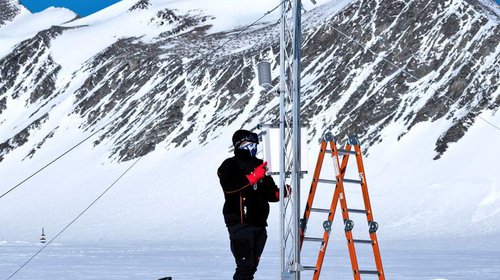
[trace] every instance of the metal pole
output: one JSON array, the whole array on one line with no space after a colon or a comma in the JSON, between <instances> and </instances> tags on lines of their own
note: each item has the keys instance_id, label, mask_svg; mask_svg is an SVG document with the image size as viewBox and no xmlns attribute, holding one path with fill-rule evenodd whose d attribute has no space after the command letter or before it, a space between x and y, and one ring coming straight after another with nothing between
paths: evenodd
<instances>
[{"instance_id":1,"label":"metal pole","mask_svg":"<svg viewBox=\"0 0 500 280\"><path fill-rule=\"evenodd\" d=\"M286 246L284 237L285 235L285 208L284 187L286 183L286 164L285 159L286 151L285 116L286 112L285 107L286 81L286 75L285 52L286 44L285 40L286 24L286 1L283 1L281 5L281 15L280 38L280 86L279 90L280 100L280 153L280 189L282 190L280 193L280 216L281 256L281 276L283 280L287 272L286 261Z\"/></svg>"},{"instance_id":2,"label":"metal pole","mask_svg":"<svg viewBox=\"0 0 500 280\"><path fill-rule=\"evenodd\" d=\"M292 117L293 134L292 135L292 155L293 163L292 178L294 194L293 201L294 199L294 212L293 216L294 220L294 258L295 262L294 267L296 280L300 280L300 273L302 269L300 261L300 245L299 230L300 208L300 183L301 175L300 158L301 154L300 147L301 147L300 142L301 138L300 131L300 89L301 69L300 65L301 57L301 0L295 0L293 7L294 18L293 47L293 78L293 94Z\"/></svg>"},{"instance_id":3,"label":"metal pole","mask_svg":"<svg viewBox=\"0 0 500 280\"><path fill-rule=\"evenodd\" d=\"M280 186L282 190L280 197L280 223L281 245L281 280L288 280L292 279L299 280L302 269L300 262L300 185L301 173L300 160L301 156L300 145L300 75L301 69L300 65L301 55L301 0L296 0L282 1L281 8L280 55ZM284 188L288 174L291 174L292 195L285 201ZM291 143L287 143L287 132L291 133ZM293 15L287 18L290 11ZM291 153L288 159L287 152ZM288 99L292 100L291 105Z\"/></svg>"}]
</instances>

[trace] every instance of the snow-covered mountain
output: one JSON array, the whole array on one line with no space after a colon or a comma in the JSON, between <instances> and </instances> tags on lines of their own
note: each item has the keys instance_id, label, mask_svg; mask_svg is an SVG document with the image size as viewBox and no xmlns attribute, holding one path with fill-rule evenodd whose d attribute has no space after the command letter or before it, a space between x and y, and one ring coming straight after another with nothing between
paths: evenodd
<instances>
[{"instance_id":1,"label":"snow-covered mountain","mask_svg":"<svg viewBox=\"0 0 500 280\"><path fill-rule=\"evenodd\" d=\"M88 17L80 18L67 9L51 8L34 15L15 1L1 0L0 18L0 193L4 192L91 134L92 138L0 200L0 240L32 240L43 226L49 234L61 229L137 159L142 160L62 238L109 239L218 238L226 235L221 215L222 197L215 171L224 158L230 155L230 138L233 131L242 127L253 129L260 123L275 122L278 117L278 98L258 87L255 70L258 61L271 60L276 78L278 74L278 13L273 13L247 31L244 27L280 3L261 1L260 7L253 1L219 1L216 6L212 1L125 0ZM462 0L345 0L341 1L319 1L319 8L305 2L304 22L302 118L309 128L303 140L309 143L310 166L314 166L318 138L327 130L343 138L353 132L360 137L367 155L366 166L376 218L381 225L380 236L388 238L488 233L500 234L500 175L496 158L500 158L500 117L498 113L500 102L500 19L497 6L486 1ZM306 177L303 185L305 194L310 178ZM277 207L271 220L277 221ZM277 231L271 222L270 231Z\"/></svg>"}]
</instances>

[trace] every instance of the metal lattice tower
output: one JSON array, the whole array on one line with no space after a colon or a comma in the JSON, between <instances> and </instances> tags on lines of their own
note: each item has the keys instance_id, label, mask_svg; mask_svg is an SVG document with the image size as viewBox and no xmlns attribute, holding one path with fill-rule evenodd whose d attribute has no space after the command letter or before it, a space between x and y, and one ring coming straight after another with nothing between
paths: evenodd
<instances>
[{"instance_id":1,"label":"metal lattice tower","mask_svg":"<svg viewBox=\"0 0 500 280\"><path fill-rule=\"evenodd\" d=\"M280 206L281 261L281 279L300 279L300 272L302 268L300 261L300 237L299 233L300 205L300 181L301 175L300 156L300 75L301 69L300 65L301 55L301 0L286 0L281 3L280 54L280 186L292 185L292 195L285 199L283 190L281 193Z\"/></svg>"}]
</instances>

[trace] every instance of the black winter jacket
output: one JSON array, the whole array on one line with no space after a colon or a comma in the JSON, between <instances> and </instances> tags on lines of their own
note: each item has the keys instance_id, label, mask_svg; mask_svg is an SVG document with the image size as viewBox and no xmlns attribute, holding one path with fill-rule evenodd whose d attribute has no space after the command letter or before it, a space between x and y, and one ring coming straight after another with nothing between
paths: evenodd
<instances>
[{"instance_id":1,"label":"black winter jacket","mask_svg":"<svg viewBox=\"0 0 500 280\"><path fill-rule=\"evenodd\" d=\"M247 151L239 150L235 150L235 156L225 160L218 169L218 174L225 198L225 203L223 209L223 213L226 226L231 226L237 224L247 224L252 226L261 227L267 226L267 220L269 213L269 202L275 202L279 200L276 194L279 191L271 176L266 176L259 182L255 185L250 185L246 175L252 173L256 167L263 163L263 160L251 156Z\"/></svg>"}]
</instances>

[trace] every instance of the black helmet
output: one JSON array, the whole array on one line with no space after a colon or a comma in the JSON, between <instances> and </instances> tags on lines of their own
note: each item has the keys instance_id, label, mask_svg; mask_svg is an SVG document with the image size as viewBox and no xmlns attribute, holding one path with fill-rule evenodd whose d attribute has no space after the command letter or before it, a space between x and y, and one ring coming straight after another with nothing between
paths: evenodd
<instances>
[{"instance_id":1,"label":"black helmet","mask_svg":"<svg viewBox=\"0 0 500 280\"><path fill-rule=\"evenodd\" d=\"M233 135L232 139L233 145L236 148L238 148L241 143L245 141L251 142L254 143L259 144L259 138L257 134L246 130L237 130Z\"/></svg>"}]
</instances>

